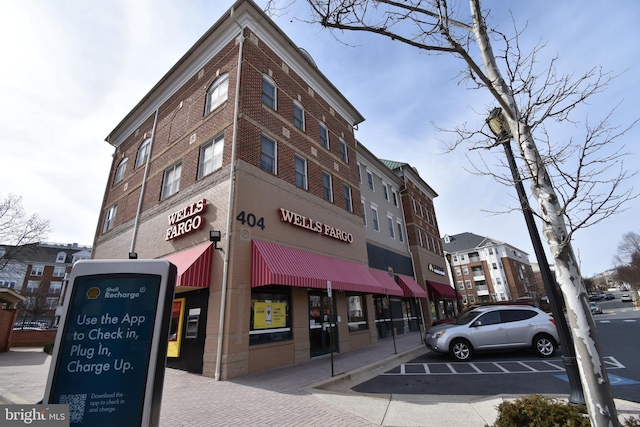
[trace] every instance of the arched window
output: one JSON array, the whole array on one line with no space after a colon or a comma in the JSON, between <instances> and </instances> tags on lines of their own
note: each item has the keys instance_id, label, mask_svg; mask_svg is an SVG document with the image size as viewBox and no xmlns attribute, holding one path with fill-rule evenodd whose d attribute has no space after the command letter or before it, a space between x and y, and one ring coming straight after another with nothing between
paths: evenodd
<instances>
[{"instance_id":1,"label":"arched window","mask_svg":"<svg viewBox=\"0 0 640 427\"><path fill-rule=\"evenodd\" d=\"M115 174L114 181L114 185L117 184L123 180L126 170L127 162L127 158L125 157L126 158L122 159L117 168Z\"/></svg>"},{"instance_id":2,"label":"arched window","mask_svg":"<svg viewBox=\"0 0 640 427\"><path fill-rule=\"evenodd\" d=\"M225 73L215 80L207 92L206 101L205 111L205 115L210 113L227 100L228 94L228 73Z\"/></svg>"},{"instance_id":3,"label":"arched window","mask_svg":"<svg viewBox=\"0 0 640 427\"><path fill-rule=\"evenodd\" d=\"M138 151L137 157L136 159L135 168L137 168L144 164L145 164L146 160L150 153L151 143L151 138L147 138L141 145Z\"/></svg>"}]
</instances>

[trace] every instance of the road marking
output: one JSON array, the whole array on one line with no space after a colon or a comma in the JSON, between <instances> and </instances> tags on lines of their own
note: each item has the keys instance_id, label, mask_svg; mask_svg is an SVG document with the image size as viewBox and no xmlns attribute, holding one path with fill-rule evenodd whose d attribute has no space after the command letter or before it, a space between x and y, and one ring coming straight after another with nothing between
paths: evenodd
<instances>
[{"instance_id":1,"label":"road marking","mask_svg":"<svg viewBox=\"0 0 640 427\"><path fill-rule=\"evenodd\" d=\"M400 365L399 372L386 372L382 374L387 376L398 375L423 376L428 375L464 375L503 374L556 373L560 373L556 377L560 378L564 376L565 369L561 359L539 360L532 359L519 361L484 362L480 361L472 362L438 362L416 363L408 363ZM607 370L618 369L624 369L627 367L612 356L605 356L603 359ZM528 370L508 369L517 366L522 366ZM424 372L415 372L421 369L415 367L421 367ZM624 384L632 384L628 382Z\"/></svg>"},{"instance_id":2,"label":"road marking","mask_svg":"<svg viewBox=\"0 0 640 427\"><path fill-rule=\"evenodd\" d=\"M636 320L634 319L627 319L623 320L623 322L636 322Z\"/></svg>"}]
</instances>

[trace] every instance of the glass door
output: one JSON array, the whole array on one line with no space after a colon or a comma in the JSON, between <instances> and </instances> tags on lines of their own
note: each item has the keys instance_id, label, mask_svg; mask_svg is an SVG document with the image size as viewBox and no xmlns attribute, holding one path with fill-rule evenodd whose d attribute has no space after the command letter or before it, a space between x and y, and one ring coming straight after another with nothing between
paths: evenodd
<instances>
[{"instance_id":1,"label":"glass door","mask_svg":"<svg viewBox=\"0 0 640 427\"><path fill-rule=\"evenodd\" d=\"M330 353L332 340L330 335L333 329L333 351L337 353L338 349L337 343L338 341L336 324L331 318L333 314L330 309L329 297L326 292L318 291L309 291L309 325L310 347L310 356L313 357ZM335 312L335 303L334 305L334 314Z\"/></svg>"}]
</instances>

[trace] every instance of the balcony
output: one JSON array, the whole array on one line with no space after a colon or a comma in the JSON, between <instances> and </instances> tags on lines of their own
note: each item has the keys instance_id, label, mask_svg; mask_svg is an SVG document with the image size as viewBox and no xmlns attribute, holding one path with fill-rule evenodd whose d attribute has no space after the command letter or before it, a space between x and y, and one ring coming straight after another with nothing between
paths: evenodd
<instances>
[{"instance_id":1,"label":"balcony","mask_svg":"<svg viewBox=\"0 0 640 427\"><path fill-rule=\"evenodd\" d=\"M476 285L476 292L478 296L485 296L489 295L488 285L484 284L486 285Z\"/></svg>"}]
</instances>

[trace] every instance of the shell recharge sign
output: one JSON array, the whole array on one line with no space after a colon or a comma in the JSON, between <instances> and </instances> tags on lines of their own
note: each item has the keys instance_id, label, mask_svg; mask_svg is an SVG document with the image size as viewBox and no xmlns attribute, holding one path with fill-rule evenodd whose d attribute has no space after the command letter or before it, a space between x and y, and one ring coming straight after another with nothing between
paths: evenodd
<instances>
[{"instance_id":1,"label":"shell recharge sign","mask_svg":"<svg viewBox=\"0 0 640 427\"><path fill-rule=\"evenodd\" d=\"M199 229L203 223L203 219L202 214L206 211L207 205L206 199L201 199L167 216L170 226L166 231L166 235L165 240L168 241L190 233Z\"/></svg>"}]
</instances>

